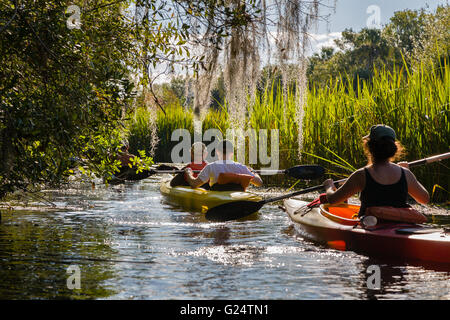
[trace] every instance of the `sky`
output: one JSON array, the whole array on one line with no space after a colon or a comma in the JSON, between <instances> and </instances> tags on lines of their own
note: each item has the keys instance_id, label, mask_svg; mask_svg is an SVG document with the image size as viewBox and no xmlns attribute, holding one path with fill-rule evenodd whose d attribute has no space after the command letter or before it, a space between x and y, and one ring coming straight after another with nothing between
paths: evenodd
<instances>
[{"instance_id":1,"label":"sky","mask_svg":"<svg viewBox=\"0 0 450 320\"><path fill-rule=\"evenodd\" d=\"M321 7L321 15L330 15L328 19L330 23L319 22L317 29L311 30L311 53L319 51L322 46L333 46L333 40L339 37L341 32L347 28L352 28L355 32L365 27L369 24L373 26L377 15L379 16L379 24L382 26L388 23L394 12L406 9L411 9L413 10L428 7L430 11L434 11L438 5L444 5L450 2L447 0L337 0L335 10ZM324 5L332 6L336 2L333 0L323 0Z\"/></svg>"},{"instance_id":2,"label":"sky","mask_svg":"<svg viewBox=\"0 0 450 320\"><path fill-rule=\"evenodd\" d=\"M408 9L414 10L424 8L428 11L434 11L438 5L442 5L449 4L449 0L320 0L325 6L320 6L319 11L321 16L328 16L328 24L321 21L309 31L310 35L310 45L307 51L308 56L320 51L323 46L328 46L335 47L334 40L339 38L343 29L350 28L357 32L367 26L380 28L387 24L396 11ZM171 75L162 74L155 82L158 83L170 81ZM267 56L263 52L261 58L263 64L267 63ZM154 73L160 73L165 67L161 67L156 69ZM271 38L270 42L275 42L274 38ZM179 73L178 67L174 73Z\"/></svg>"}]
</instances>

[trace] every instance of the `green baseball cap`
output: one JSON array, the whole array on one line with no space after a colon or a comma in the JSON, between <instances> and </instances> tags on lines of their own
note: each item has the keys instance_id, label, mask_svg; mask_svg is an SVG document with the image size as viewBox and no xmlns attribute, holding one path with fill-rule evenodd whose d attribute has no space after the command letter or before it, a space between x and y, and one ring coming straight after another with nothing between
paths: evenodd
<instances>
[{"instance_id":1,"label":"green baseball cap","mask_svg":"<svg viewBox=\"0 0 450 320\"><path fill-rule=\"evenodd\" d=\"M378 124L371 127L370 132L371 133L367 135L362 138L368 138L376 140L380 139L384 137L389 137L393 139L394 141L396 138L396 134L394 130L390 127L386 125L382 124Z\"/></svg>"}]
</instances>

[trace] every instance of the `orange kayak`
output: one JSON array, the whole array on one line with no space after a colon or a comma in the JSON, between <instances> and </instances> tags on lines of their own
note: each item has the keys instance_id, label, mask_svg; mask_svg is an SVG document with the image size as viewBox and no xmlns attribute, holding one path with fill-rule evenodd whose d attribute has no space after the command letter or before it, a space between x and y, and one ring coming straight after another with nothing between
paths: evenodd
<instances>
[{"instance_id":1,"label":"orange kayak","mask_svg":"<svg viewBox=\"0 0 450 320\"><path fill-rule=\"evenodd\" d=\"M450 264L450 230L443 228L435 228L422 225L406 223L380 223L372 227L362 227L357 216L359 206L346 204L332 205L322 205L311 209L305 206L309 203L296 199L288 199L283 201L287 212L291 220L297 224L307 237L336 249L353 251L370 256L394 258L404 260L417 260L438 263Z\"/></svg>"}]
</instances>

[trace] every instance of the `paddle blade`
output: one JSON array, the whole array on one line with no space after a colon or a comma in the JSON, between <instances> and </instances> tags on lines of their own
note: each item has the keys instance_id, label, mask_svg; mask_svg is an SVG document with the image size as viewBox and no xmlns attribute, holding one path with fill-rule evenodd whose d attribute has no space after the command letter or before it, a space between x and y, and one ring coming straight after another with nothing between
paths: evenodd
<instances>
[{"instance_id":1,"label":"paddle blade","mask_svg":"<svg viewBox=\"0 0 450 320\"><path fill-rule=\"evenodd\" d=\"M226 222L224 221L234 220L245 217L257 211L264 205L263 201L254 202L256 201L236 201L223 204L212 208L207 211L205 216L207 220L218 222Z\"/></svg>"},{"instance_id":2,"label":"paddle blade","mask_svg":"<svg viewBox=\"0 0 450 320\"><path fill-rule=\"evenodd\" d=\"M324 175L325 171L325 170L322 166L316 165L300 165L285 170L286 174L297 179L308 180L312 180L320 178Z\"/></svg>"}]
</instances>

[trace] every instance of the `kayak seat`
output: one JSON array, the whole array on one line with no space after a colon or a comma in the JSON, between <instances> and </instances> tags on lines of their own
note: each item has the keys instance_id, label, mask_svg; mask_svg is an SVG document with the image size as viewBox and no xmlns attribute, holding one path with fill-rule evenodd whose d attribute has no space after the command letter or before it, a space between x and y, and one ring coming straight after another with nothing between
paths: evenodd
<instances>
[{"instance_id":1,"label":"kayak seat","mask_svg":"<svg viewBox=\"0 0 450 320\"><path fill-rule=\"evenodd\" d=\"M245 189L239 184L234 183L220 184L217 183L210 187L210 190L215 191L245 191Z\"/></svg>"},{"instance_id":2,"label":"kayak seat","mask_svg":"<svg viewBox=\"0 0 450 320\"><path fill-rule=\"evenodd\" d=\"M241 191L245 191L247 187L248 187L253 176L247 174L225 173L220 173L218 177L217 183L214 185L228 185L226 184L235 185L240 185L243 190Z\"/></svg>"},{"instance_id":3,"label":"kayak seat","mask_svg":"<svg viewBox=\"0 0 450 320\"><path fill-rule=\"evenodd\" d=\"M358 209L360 209L353 206L338 206L334 207L328 207L327 210L332 214L339 217L347 219L358 220Z\"/></svg>"},{"instance_id":4,"label":"kayak seat","mask_svg":"<svg viewBox=\"0 0 450 320\"><path fill-rule=\"evenodd\" d=\"M321 206L320 213L325 217L331 220L344 225L353 225L351 226L357 225L359 221L358 214L360 207L355 205L351 205L343 203L343 204L330 205L330 204L325 205Z\"/></svg>"}]
</instances>

